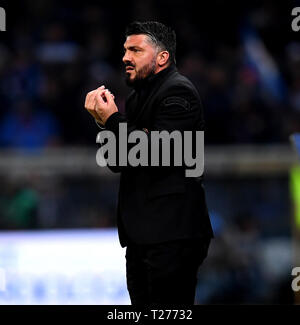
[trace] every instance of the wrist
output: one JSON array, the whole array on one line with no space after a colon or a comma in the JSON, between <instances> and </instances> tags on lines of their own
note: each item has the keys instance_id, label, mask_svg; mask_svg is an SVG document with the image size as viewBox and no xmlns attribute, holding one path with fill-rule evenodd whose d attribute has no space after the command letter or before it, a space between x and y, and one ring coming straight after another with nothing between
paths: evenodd
<instances>
[{"instance_id":1,"label":"wrist","mask_svg":"<svg viewBox=\"0 0 300 325\"><path fill-rule=\"evenodd\" d=\"M109 124L110 124L110 122L115 120L118 115L120 114L119 111L115 111L117 112L114 112L105 119L104 125Z\"/></svg>"},{"instance_id":2,"label":"wrist","mask_svg":"<svg viewBox=\"0 0 300 325\"><path fill-rule=\"evenodd\" d=\"M119 123L122 122L126 122L126 118L118 111L116 111L108 117L105 123L105 125L106 129L110 130L114 132L117 132L119 128Z\"/></svg>"},{"instance_id":3,"label":"wrist","mask_svg":"<svg viewBox=\"0 0 300 325\"><path fill-rule=\"evenodd\" d=\"M100 121L96 119L95 118L95 122L100 129L105 129L105 127L102 121Z\"/></svg>"}]
</instances>

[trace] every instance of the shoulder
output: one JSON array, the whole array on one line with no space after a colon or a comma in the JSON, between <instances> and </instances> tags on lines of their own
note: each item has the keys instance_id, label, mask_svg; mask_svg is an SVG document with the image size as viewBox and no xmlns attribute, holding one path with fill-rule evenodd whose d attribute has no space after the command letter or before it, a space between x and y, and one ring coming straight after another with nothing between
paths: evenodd
<instances>
[{"instance_id":1,"label":"shoulder","mask_svg":"<svg viewBox=\"0 0 300 325\"><path fill-rule=\"evenodd\" d=\"M190 80L186 77L181 74L177 71L174 71L165 81L159 90L157 94L157 99L156 103L160 106L167 107L176 105L177 107L181 107L188 111L191 110L202 110L202 104L199 93L196 88Z\"/></svg>"},{"instance_id":2,"label":"shoulder","mask_svg":"<svg viewBox=\"0 0 300 325\"><path fill-rule=\"evenodd\" d=\"M164 83L160 89L158 96L160 100L161 99L171 96L183 97L184 99L195 101L195 100L200 102L200 97L199 93L196 88L190 80L186 77L181 74L178 71L174 71Z\"/></svg>"}]
</instances>

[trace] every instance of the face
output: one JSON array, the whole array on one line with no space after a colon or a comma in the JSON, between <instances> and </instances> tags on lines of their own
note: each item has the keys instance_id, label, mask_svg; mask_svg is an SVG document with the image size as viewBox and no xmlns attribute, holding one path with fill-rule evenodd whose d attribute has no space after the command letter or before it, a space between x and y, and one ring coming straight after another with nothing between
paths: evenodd
<instances>
[{"instance_id":1,"label":"face","mask_svg":"<svg viewBox=\"0 0 300 325\"><path fill-rule=\"evenodd\" d=\"M156 57L157 55L155 47L148 41L148 36L142 34L140 35L132 35L128 36L124 45L124 49L125 53L123 59L125 65L126 75L126 81L128 85L133 85L144 79L148 76L155 73L157 66Z\"/></svg>"}]
</instances>

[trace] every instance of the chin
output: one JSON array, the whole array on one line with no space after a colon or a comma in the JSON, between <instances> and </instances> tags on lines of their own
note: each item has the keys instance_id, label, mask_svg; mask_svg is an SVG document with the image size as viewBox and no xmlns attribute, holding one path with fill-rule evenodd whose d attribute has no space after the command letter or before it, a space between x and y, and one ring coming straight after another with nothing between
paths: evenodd
<instances>
[{"instance_id":1,"label":"chin","mask_svg":"<svg viewBox=\"0 0 300 325\"><path fill-rule=\"evenodd\" d=\"M125 80L127 85L131 86L134 85L135 81L135 78L132 78L130 74L126 74Z\"/></svg>"}]
</instances>

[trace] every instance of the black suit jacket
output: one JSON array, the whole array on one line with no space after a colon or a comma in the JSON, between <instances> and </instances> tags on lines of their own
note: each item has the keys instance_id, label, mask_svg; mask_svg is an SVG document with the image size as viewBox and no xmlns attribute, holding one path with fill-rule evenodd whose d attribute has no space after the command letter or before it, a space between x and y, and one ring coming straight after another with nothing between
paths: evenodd
<instances>
[{"instance_id":1,"label":"black suit jacket","mask_svg":"<svg viewBox=\"0 0 300 325\"><path fill-rule=\"evenodd\" d=\"M150 244L185 238L214 237L207 209L202 178L185 177L185 166L181 167L153 167L109 166L112 171L121 172L118 202L117 219L119 238L121 246L125 247L131 242L139 244ZM118 137L119 123L127 122L128 132L146 129L150 132L154 130L181 131L189 130L194 131L203 129L203 111L199 95L192 83L178 72L175 64L148 78L131 93L126 102L126 115L117 112L110 116L105 124L106 129L111 130Z\"/></svg>"}]
</instances>

